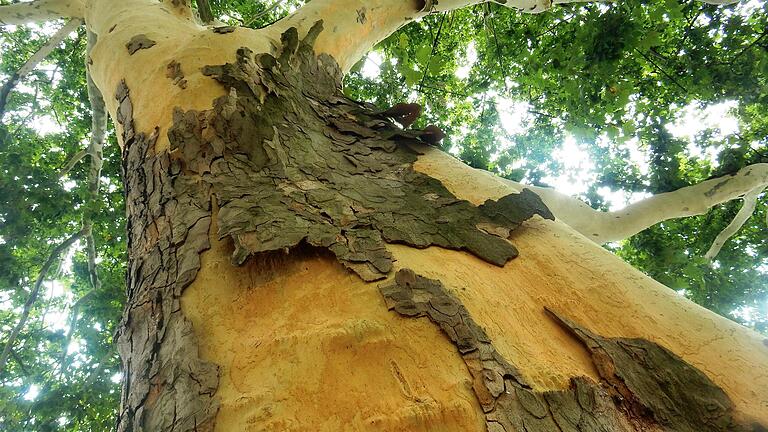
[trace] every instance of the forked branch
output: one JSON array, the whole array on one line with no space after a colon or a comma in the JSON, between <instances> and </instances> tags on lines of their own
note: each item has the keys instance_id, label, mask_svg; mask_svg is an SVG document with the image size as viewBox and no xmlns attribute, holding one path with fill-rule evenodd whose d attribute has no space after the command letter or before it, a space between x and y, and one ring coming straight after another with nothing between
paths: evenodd
<instances>
[{"instance_id":1,"label":"forked branch","mask_svg":"<svg viewBox=\"0 0 768 432\"><path fill-rule=\"evenodd\" d=\"M743 205L737 214L727 227L720 232L704 256L706 260L712 262L726 242L738 232L755 211L759 195L764 190L765 186L760 186L743 196Z\"/></svg>"},{"instance_id":2,"label":"forked branch","mask_svg":"<svg viewBox=\"0 0 768 432\"><path fill-rule=\"evenodd\" d=\"M709 180L671 192L659 194L628 206L618 211L604 212L593 209L581 201L548 188L526 186L538 194L556 217L597 243L604 243L625 239L655 224L666 220L703 214L712 207L744 196L747 203L768 185L768 164L760 163L748 166L731 175ZM737 230L743 223L737 224L750 208L747 204L730 228ZM722 242L732 235L727 228ZM716 255L717 250L709 249Z\"/></svg>"},{"instance_id":3,"label":"forked branch","mask_svg":"<svg viewBox=\"0 0 768 432\"><path fill-rule=\"evenodd\" d=\"M4 114L9 94L14 89L16 85L34 70L55 48L59 46L64 39L81 25L81 19L72 19L63 26L34 54L6 81L0 89L0 121Z\"/></svg>"}]
</instances>

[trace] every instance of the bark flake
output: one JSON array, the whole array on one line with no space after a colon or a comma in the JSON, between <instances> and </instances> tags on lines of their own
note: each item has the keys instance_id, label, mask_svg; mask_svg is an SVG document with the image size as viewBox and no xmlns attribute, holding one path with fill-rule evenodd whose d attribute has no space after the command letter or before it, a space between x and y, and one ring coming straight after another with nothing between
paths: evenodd
<instances>
[{"instance_id":1,"label":"bark flake","mask_svg":"<svg viewBox=\"0 0 768 432\"><path fill-rule=\"evenodd\" d=\"M144 49L148 49L156 45L155 41L150 39L144 34L139 34L132 37L130 41L125 45L130 55L132 55L138 51Z\"/></svg>"},{"instance_id":2,"label":"bark flake","mask_svg":"<svg viewBox=\"0 0 768 432\"><path fill-rule=\"evenodd\" d=\"M190 322L181 315L179 301L183 288L192 282L200 266L199 254L209 248L210 202L190 202L177 192L185 187L184 179L179 177L179 164L171 159L168 153L154 154L154 145L158 136L157 129L152 134L138 133L134 130L132 101L128 87L122 82L115 93L118 103L117 120L123 130L124 153L122 158L125 183L129 262L127 278L127 305L116 338L124 375L117 431L211 431L219 403L213 396L218 386L218 367L199 358L197 341Z\"/></svg>"},{"instance_id":3,"label":"bark flake","mask_svg":"<svg viewBox=\"0 0 768 432\"><path fill-rule=\"evenodd\" d=\"M219 27L215 27L211 30L215 33L220 34L225 34L234 32L236 29L236 27L230 26L217 26Z\"/></svg>"},{"instance_id":4,"label":"bark flake","mask_svg":"<svg viewBox=\"0 0 768 432\"><path fill-rule=\"evenodd\" d=\"M186 89L187 85L187 81L184 76L181 66L177 61L173 60L167 65L166 72L166 77L170 79L174 84L182 89Z\"/></svg>"}]
</instances>

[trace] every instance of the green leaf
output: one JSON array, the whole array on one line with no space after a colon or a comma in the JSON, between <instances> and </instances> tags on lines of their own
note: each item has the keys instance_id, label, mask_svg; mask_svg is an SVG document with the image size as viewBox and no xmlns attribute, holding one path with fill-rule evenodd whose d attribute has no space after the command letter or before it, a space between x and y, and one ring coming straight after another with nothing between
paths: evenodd
<instances>
[{"instance_id":1,"label":"green leaf","mask_svg":"<svg viewBox=\"0 0 768 432\"><path fill-rule=\"evenodd\" d=\"M416 59L418 63L423 65L428 62L432 51L431 45L422 45L417 49L416 54Z\"/></svg>"},{"instance_id":2,"label":"green leaf","mask_svg":"<svg viewBox=\"0 0 768 432\"><path fill-rule=\"evenodd\" d=\"M409 44L409 39L406 33L400 33L399 35L398 44L400 48L404 50L408 48Z\"/></svg>"}]
</instances>

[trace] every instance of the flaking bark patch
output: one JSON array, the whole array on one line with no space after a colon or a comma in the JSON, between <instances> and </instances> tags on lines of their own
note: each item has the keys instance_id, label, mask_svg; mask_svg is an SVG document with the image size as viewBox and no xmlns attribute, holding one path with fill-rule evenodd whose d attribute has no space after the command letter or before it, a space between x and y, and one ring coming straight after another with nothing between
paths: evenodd
<instances>
[{"instance_id":1,"label":"flaking bark patch","mask_svg":"<svg viewBox=\"0 0 768 432\"><path fill-rule=\"evenodd\" d=\"M236 27L230 26L217 26L219 27L215 27L211 30L215 33L220 34L225 34L234 32L236 29Z\"/></svg>"},{"instance_id":2,"label":"flaking bark patch","mask_svg":"<svg viewBox=\"0 0 768 432\"><path fill-rule=\"evenodd\" d=\"M211 221L209 201L190 201L188 197L178 192L186 187L188 179L180 174L179 162L171 160L168 153L154 154L157 131L149 135L135 132L133 124L133 110L128 88L123 81L115 94L119 104L117 120L123 129L124 154L122 158L125 185L129 260L127 279L127 305L116 338L124 375L117 431L212 431L219 402L213 398L219 379L217 366L200 360L198 353L198 345L190 322L181 315L179 300L183 289L192 282L200 266L199 254L209 248L208 233Z\"/></svg>"},{"instance_id":3,"label":"flaking bark patch","mask_svg":"<svg viewBox=\"0 0 768 432\"><path fill-rule=\"evenodd\" d=\"M166 72L166 77L172 80L173 84L178 86L183 89L186 89L187 85L187 81L184 76L181 66L177 61L173 60L167 65Z\"/></svg>"},{"instance_id":4,"label":"flaking bark patch","mask_svg":"<svg viewBox=\"0 0 768 432\"><path fill-rule=\"evenodd\" d=\"M505 238L493 235L477 226L497 226L507 233L535 214L553 218L538 197L529 190L478 206L454 197L440 182L412 169L416 156L407 142L430 142L436 132L403 130L390 120L391 113L346 98L340 90L341 73L336 62L326 55L316 56L311 46L321 27L317 24L302 41L294 28L283 33L280 55L260 54L255 56L246 47L238 50L236 63L207 67L202 71L225 86L229 94L216 100L212 111L177 111L169 135L171 147L188 171L198 176L198 190L187 191L199 200L207 193L214 193L219 205L218 222L220 238L232 237L236 248L231 261L241 265L251 254L294 247L302 241L331 250L344 265L367 281L384 278L392 268L392 257L385 247L386 242L406 244L418 248L433 246L465 250L491 263L502 266L518 252ZM508 215L500 215L499 207L517 208ZM407 113L397 120L412 121Z\"/></svg>"},{"instance_id":5,"label":"flaking bark patch","mask_svg":"<svg viewBox=\"0 0 768 432\"><path fill-rule=\"evenodd\" d=\"M150 39L144 34L138 34L131 38L131 40L125 45L130 55L132 55L138 51L142 49L148 49L156 45L156 42Z\"/></svg>"},{"instance_id":6,"label":"flaking bark patch","mask_svg":"<svg viewBox=\"0 0 768 432\"><path fill-rule=\"evenodd\" d=\"M723 390L718 387L704 374L664 347L643 339L605 338L595 334L563 317L548 311L561 324L580 340L591 354L594 363L601 377L614 398L619 399L631 414L639 418L649 417L666 430L685 432L710 431L731 431L766 430L757 424L752 428L739 425L734 421L732 403Z\"/></svg>"},{"instance_id":7,"label":"flaking bark patch","mask_svg":"<svg viewBox=\"0 0 768 432\"><path fill-rule=\"evenodd\" d=\"M573 378L569 388L561 391L535 392L513 365L501 356L484 330L474 321L465 307L438 281L419 276L408 268L397 272L391 284L381 284L380 290L389 308L406 317L426 317L443 331L460 353L472 377L472 387L485 414L488 432L539 431L583 432L647 431L711 432L764 431L761 425L743 426L734 421L732 403L721 389L715 386L705 375L662 347L641 339L610 339L597 336L562 318L556 318L580 339L591 353L602 378L601 384L586 378Z\"/></svg>"}]
</instances>

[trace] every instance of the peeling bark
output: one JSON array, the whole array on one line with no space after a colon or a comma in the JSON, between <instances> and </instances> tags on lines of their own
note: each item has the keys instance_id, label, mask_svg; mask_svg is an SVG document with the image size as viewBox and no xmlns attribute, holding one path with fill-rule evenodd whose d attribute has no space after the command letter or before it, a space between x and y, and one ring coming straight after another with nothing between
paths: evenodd
<instances>
[{"instance_id":1,"label":"peeling bark","mask_svg":"<svg viewBox=\"0 0 768 432\"><path fill-rule=\"evenodd\" d=\"M117 431L211 431L219 404L213 397L218 385L218 370L215 365L202 361L198 354L198 345L190 322L181 315L179 301L183 289L192 282L200 263L199 253L209 248L210 202L189 202L175 190L185 188L186 177L180 175L179 163L170 159L169 153L153 154L157 134L136 133L133 127L133 110L128 88L122 82L115 95L120 104L116 120L122 125L124 146L123 167L125 181L129 263L127 279L127 305L116 338L124 375Z\"/></svg>"},{"instance_id":2,"label":"peeling bark","mask_svg":"<svg viewBox=\"0 0 768 432\"><path fill-rule=\"evenodd\" d=\"M122 125L129 239L128 305L117 340L125 375L118 431L213 430L217 409L218 368L200 359L191 323L181 315L178 299L200 270L200 253L210 248L209 233L215 216L219 239L231 239L235 249L231 261L238 266L254 254L293 248L304 243L330 250L341 263L366 281L386 278L394 265L385 243L403 243L419 249L434 245L467 251L500 267L518 253L507 239L511 231L535 214L552 219L552 215L533 192L526 190L475 206L452 195L439 181L412 169L417 156L409 144L434 140L439 130L405 130L393 123L411 124L415 107L383 110L347 99L340 90L341 70L330 56L314 54L313 43L322 28L317 23L302 41L296 29L285 31L276 54L254 54L246 48L239 49L236 63L204 67L203 72L224 86L228 94L213 101L213 109L202 111L176 111L169 133L170 151L155 153L156 134L137 133L133 126L133 107L128 89L123 82L117 90L117 121ZM575 377L567 390L536 393L517 369L495 349L491 340L460 302L439 283L402 270L382 292L392 308L404 316L428 316L457 347L473 379L473 387L490 431L606 431L665 430L758 431L761 427L735 424L730 400L707 377L665 349L646 341L601 338L561 319L589 349L601 374L601 383ZM168 74L177 80L182 68L170 65Z\"/></svg>"},{"instance_id":3,"label":"peeling bark","mask_svg":"<svg viewBox=\"0 0 768 432\"><path fill-rule=\"evenodd\" d=\"M167 66L166 73L166 77L172 80L173 84L185 90L187 86L187 81L184 76L180 63L174 60L170 62Z\"/></svg>"},{"instance_id":4,"label":"peeling bark","mask_svg":"<svg viewBox=\"0 0 768 432\"><path fill-rule=\"evenodd\" d=\"M177 111L168 137L185 170L199 175L199 191L190 191L199 201L207 193L215 194L220 210L218 214L219 238L232 237L235 247L232 263L242 264L251 254L294 247L302 242L330 249L344 265L368 281L384 278L393 266L384 242L404 243L421 249L432 245L468 251L499 266L517 255L516 249L505 239L509 232L534 214L553 217L533 193L527 191L476 207L451 195L440 183L411 169L417 155L406 145L415 140L430 142L435 139L435 130L401 130L376 108L349 100L340 92L341 74L335 62L326 56L315 57L311 44L322 28L317 24L302 42L294 28L282 34L283 49L277 58L269 54L254 55L246 48L239 49L237 63L206 67L203 72L223 84L230 94L215 100L213 111Z\"/></svg>"},{"instance_id":5,"label":"peeling bark","mask_svg":"<svg viewBox=\"0 0 768 432\"><path fill-rule=\"evenodd\" d=\"M551 312L554 317L580 340L590 352L602 379L600 384L586 378L572 378L570 388L560 391L537 392L528 385L515 367L500 355L483 329L474 321L465 307L438 281L419 276L409 269L399 270L392 283L379 288L389 308L406 317L427 317L446 334L462 356L473 379L473 389L486 416L487 430L491 432L537 431L683 431L765 431L762 425L740 425L734 420L732 403L725 393L711 382L705 375L663 347L642 339L602 338Z\"/></svg>"}]
</instances>

